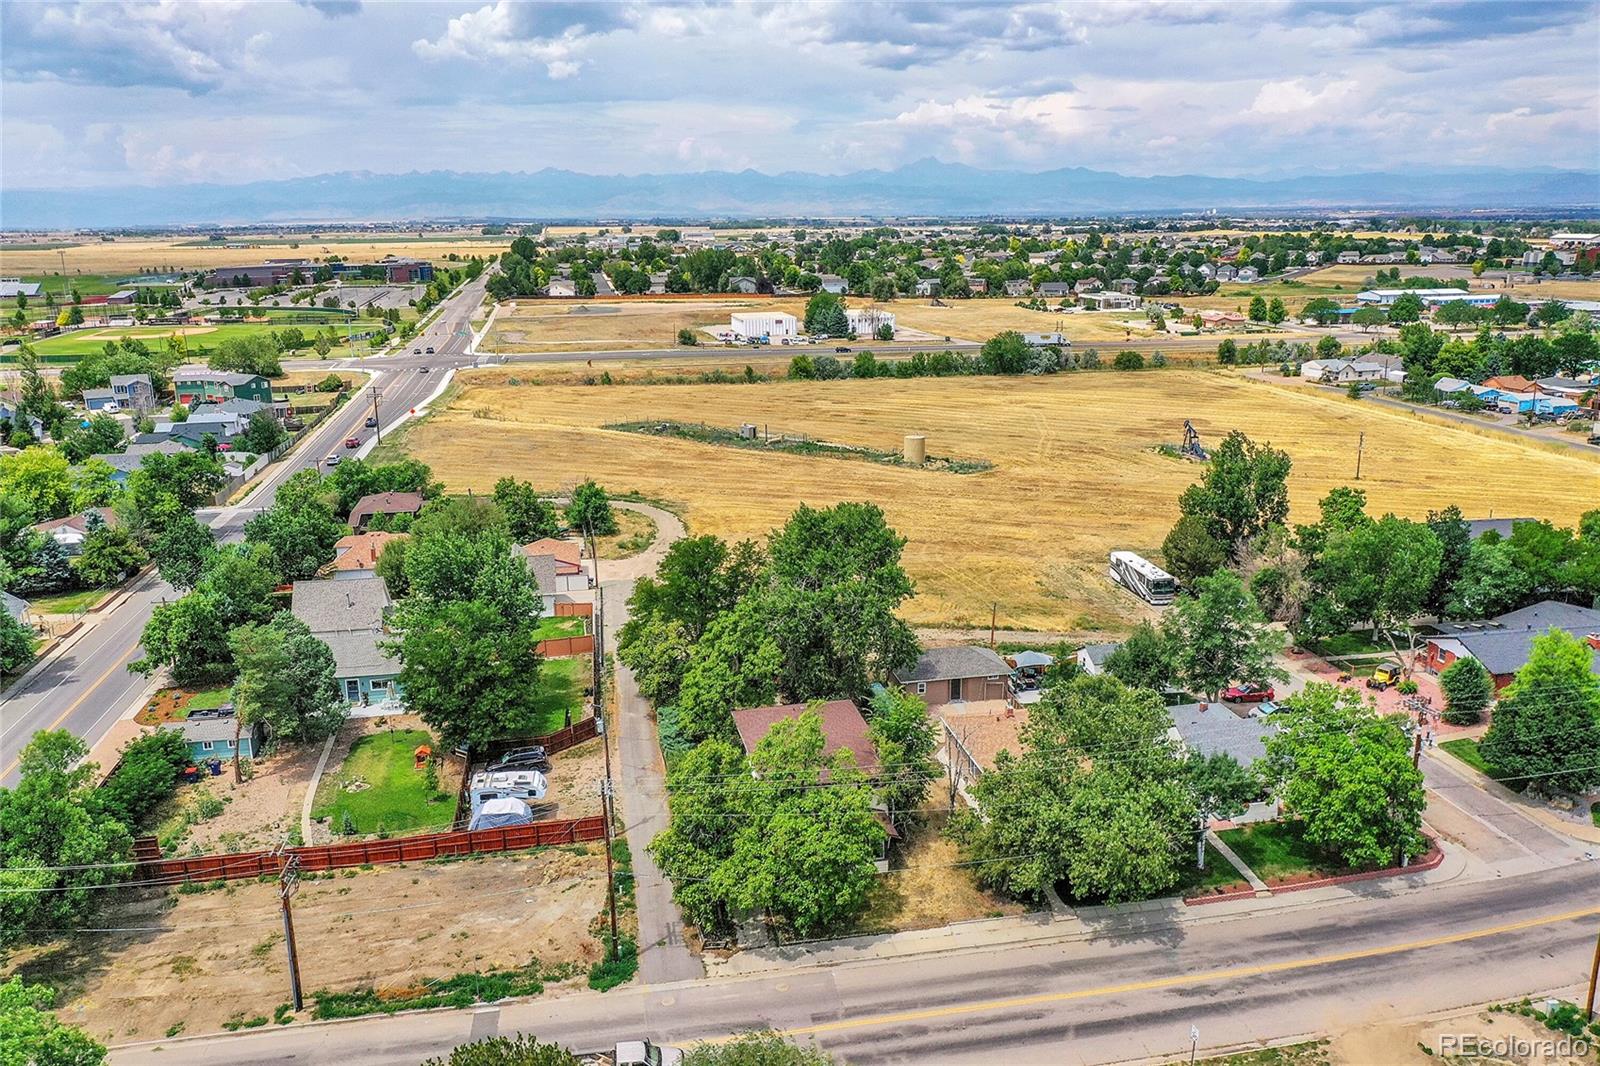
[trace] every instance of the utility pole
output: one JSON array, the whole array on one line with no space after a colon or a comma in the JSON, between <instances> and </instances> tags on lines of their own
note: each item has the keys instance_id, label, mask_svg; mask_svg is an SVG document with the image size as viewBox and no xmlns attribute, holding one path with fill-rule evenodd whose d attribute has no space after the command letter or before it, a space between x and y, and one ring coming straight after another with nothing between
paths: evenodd
<instances>
[{"instance_id":1,"label":"utility pole","mask_svg":"<svg viewBox=\"0 0 1600 1066\"><path fill-rule=\"evenodd\" d=\"M303 1008L303 1001L291 904L291 899L298 887L298 870L299 862L297 854L290 852L280 873L280 897L291 988L291 998L294 1010L298 1012Z\"/></svg>"},{"instance_id":2,"label":"utility pole","mask_svg":"<svg viewBox=\"0 0 1600 1066\"><path fill-rule=\"evenodd\" d=\"M1413 762L1413 768L1417 769L1419 765L1423 739L1422 729L1419 725L1414 735Z\"/></svg>"},{"instance_id":3,"label":"utility pole","mask_svg":"<svg viewBox=\"0 0 1600 1066\"><path fill-rule=\"evenodd\" d=\"M1592 1022L1595 1018L1596 1013L1595 1009L1597 980L1600 979L1600 935L1597 935L1596 945L1588 987L1586 1011L1587 1018Z\"/></svg>"},{"instance_id":4,"label":"utility pole","mask_svg":"<svg viewBox=\"0 0 1600 1066\"><path fill-rule=\"evenodd\" d=\"M612 851L612 802L613 792L612 783L609 778L601 782L601 790L603 806L602 813L606 854L608 907L610 926L609 957L614 962L618 956L618 922L615 887L614 862Z\"/></svg>"},{"instance_id":5,"label":"utility pole","mask_svg":"<svg viewBox=\"0 0 1600 1066\"><path fill-rule=\"evenodd\" d=\"M1354 479L1359 481L1361 476L1360 470L1361 470L1362 457L1364 450L1364 431L1358 436L1358 444L1355 473Z\"/></svg>"},{"instance_id":6,"label":"utility pole","mask_svg":"<svg viewBox=\"0 0 1600 1066\"><path fill-rule=\"evenodd\" d=\"M997 612L997 601L992 601L991 610L991 631L990 646L992 650L995 646L996 640Z\"/></svg>"}]
</instances>

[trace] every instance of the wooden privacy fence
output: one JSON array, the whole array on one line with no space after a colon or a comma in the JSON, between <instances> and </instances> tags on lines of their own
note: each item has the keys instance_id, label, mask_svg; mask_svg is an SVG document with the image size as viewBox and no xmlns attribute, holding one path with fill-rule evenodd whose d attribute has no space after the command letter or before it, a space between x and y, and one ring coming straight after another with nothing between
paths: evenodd
<instances>
[{"instance_id":1,"label":"wooden privacy fence","mask_svg":"<svg viewBox=\"0 0 1600 1066\"><path fill-rule=\"evenodd\" d=\"M535 847L602 840L605 834L603 817L594 815L583 818L541 822L472 831L462 830L389 839L291 848L281 853L262 851L233 854L215 854L166 859L151 856L160 850L153 837L135 841L136 880L166 884L196 881L248 879L279 874L286 854L296 855L301 872L315 872L370 865L425 861L443 857L527 849Z\"/></svg>"},{"instance_id":2,"label":"wooden privacy fence","mask_svg":"<svg viewBox=\"0 0 1600 1066\"><path fill-rule=\"evenodd\" d=\"M594 650L594 637L590 635L569 637L552 638L539 641L536 647L540 656L546 658L555 658L583 654L592 654Z\"/></svg>"},{"instance_id":3,"label":"wooden privacy fence","mask_svg":"<svg viewBox=\"0 0 1600 1066\"><path fill-rule=\"evenodd\" d=\"M543 736L500 739L473 751L459 788L454 823L460 825L467 823L471 813L470 790L472 774L471 767L474 762L483 761L490 764L498 761L508 752L535 746L543 746L548 754L555 754L597 737L599 733L597 718L592 715L574 723L573 725Z\"/></svg>"},{"instance_id":4,"label":"wooden privacy fence","mask_svg":"<svg viewBox=\"0 0 1600 1066\"><path fill-rule=\"evenodd\" d=\"M555 605L555 617L579 616L584 617L593 617L594 605L587 602L569 601L559 600Z\"/></svg>"}]
</instances>

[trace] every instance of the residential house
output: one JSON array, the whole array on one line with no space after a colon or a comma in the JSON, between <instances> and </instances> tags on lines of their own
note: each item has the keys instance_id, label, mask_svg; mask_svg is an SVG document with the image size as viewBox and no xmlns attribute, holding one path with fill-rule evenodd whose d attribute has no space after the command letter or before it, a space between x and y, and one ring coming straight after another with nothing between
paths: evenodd
<instances>
[{"instance_id":1,"label":"residential house","mask_svg":"<svg viewBox=\"0 0 1600 1066\"><path fill-rule=\"evenodd\" d=\"M830 274L821 274L819 278L819 287L822 291L842 295L848 293L849 289L848 282L843 277Z\"/></svg>"},{"instance_id":2,"label":"residential house","mask_svg":"<svg viewBox=\"0 0 1600 1066\"><path fill-rule=\"evenodd\" d=\"M652 295L666 294L666 286L669 276L668 272L659 272L649 275L650 283L648 293Z\"/></svg>"},{"instance_id":3,"label":"residential house","mask_svg":"<svg viewBox=\"0 0 1600 1066\"><path fill-rule=\"evenodd\" d=\"M965 274L964 277L966 281L970 292L974 294L987 294L988 290L988 281L984 276L973 274Z\"/></svg>"},{"instance_id":4,"label":"residential house","mask_svg":"<svg viewBox=\"0 0 1600 1066\"><path fill-rule=\"evenodd\" d=\"M1041 282L1037 288L1037 295L1042 298L1053 299L1062 299L1073 295L1073 287L1070 282Z\"/></svg>"},{"instance_id":5,"label":"residential house","mask_svg":"<svg viewBox=\"0 0 1600 1066\"><path fill-rule=\"evenodd\" d=\"M270 405L273 400L271 386L267 378L258 374L213 371L204 369L181 368L173 373L173 387L177 402L190 406L199 403L237 399L251 399Z\"/></svg>"},{"instance_id":6,"label":"residential house","mask_svg":"<svg viewBox=\"0 0 1600 1066\"><path fill-rule=\"evenodd\" d=\"M1349 250L1338 252L1336 259L1337 264L1357 264L1362 260L1359 251Z\"/></svg>"},{"instance_id":7,"label":"residential house","mask_svg":"<svg viewBox=\"0 0 1600 1066\"><path fill-rule=\"evenodd\" d=\"M1008 700L1009 694L1008 677L1012 668L995 651L984 647L964 645L927 649L909 670L895 672L893 680L905 690L923 698L930 708L961 701Z\"/></svg>"},{"instance_id":8,"label":"residential house","mask_svg":"<svg viewBox=\"0 0 1600 1066\"><path fill-rule=\"evenodd\" d=\"M1243 325L1247 320L1246 316L1238 311L1214 309L1203 309L1198 312L1202 326L1210 328L1218 328L1236 325Z\"/></svg>"},{"instance_id":9,"label":"residential house","mask_svg":"<svg viewBox=\"0 0 1600 1066\"><path fill-rule=\"evenodd\" d=\"M118 410L120 406L111 387L86 389L82 391L81 396L86 411L93 413L105 411L109 409Z\"/></svg>"},{"instance_id":10,"label":"residential house","mask_svg":"<svg viewBox=\"0 0 1600 1066\"><path fill-rule=\"evenodd\" d=\"M147 411L155 407L156 401L154 386L148 374L124 374L110 376L109 385L115 400L124 411Z\"/></svg>"},{"instance_id":11,"label":"residential house","mask_svg":"<svg viewBox=\"0 0 1600 1066\"><path fill-rule=\"evenodd\" d=\"M1234 279L1238 283L1253 283L1260 280L1260 272L1254 267L1246 266L1238 269L1237 273Z\"/></svg>"},{"instance_id":12,"label":"residential house","mask_svg":"<svg viewBox=\"0 0 1600 1066\"><path fill-rule=\"evenodd\" d=\"M815 704L824 740L823 757L830 759L841 751L849 751L856 767L871 778L879 773L880 765L866 722L853 701L845 699ZM812 704L793 704L735 709L732 713L736 730L746 754L751 755L777 722L798 719ZM899 837L887 808L876 808L875 813L885 832L883 847L874 861L879 872L888 872L888 842Z\"/></svg>"},{"instance_id":13,"label":"residential house","mask_svg":"<svg viewBox=\"0 0 1600 1066\"><path fill-rule=\"evenodd\" d=\"M385 582L371 573L364 580L344 579L319 579L294 582L290 611L333 651L335 674L343 697L351 703L383 703L404 698L397 682L401 663L379 645L388 638L383 624L391 602Z\"/></svg>"},{"instance_id":14,"label":"residential house","mask_svg":"<svg viewBox=\"0 0 1600 1066\"><path fill-rule=\"evenodd\" d=\"M526 563L533 576L540 601L539 613L541 617L553 616L559 597L557 571L558 561L554 555L541 554L526 557Z\"/></svg>"},{"instance_id":15,"label":"residential house","mask_svg":"<svg viewBox=\"0 0 1600 1066\"><path fill-rule=\"evenodd\" d=\"M728 291L746 294L753 294L757 292L757 279L749 276L733 276L728 279Z\"/></svg>"},{"instance_id":16,"label":"residential house","mask_svg":"<svg viewBox=\"0 0 1600 1066\"><path fill-rule=\"evenodd\" d=\"M915 295L926 297L936 297L940 294L941 288L940 281L934 277L927 279L919 279L915 285Z\"/></svg>"},{"instance_id":17,"label":"residential house","mask_svg":"<svg viewBox=\"0 0 1600 1066\"><path fill-rule=\"evenodd\" d=\"M1497 691L1508 685L1528 659L1533 640L1552 629L1561 630L1588 643L1593 654L1592 671L1600 676L1600 610L1547 600L1494 618L1475 621L1437 623L1418 659L1420 666L1432 673L1439 673L1460 658L1475 657L1492 676Z\"/></svg>"},{"instance_id":18,"label":"residential house","mask_svg":"<svg viewBox=\"0 0 1600 1066\"><path fill-rule=\"evenodd\" d=\"M1100 643L1085 645L1076 652L1076 661L1079 668L1083 673L1093 676L1105 674L1105 662L1121 645L1117 643Z\"/></svg>"},{"instance_id":19,"label":"residential house","mask_svg":"<svg viewBox=\"0 0 1600 1066\"><path fill-rule=\"evenodd\" d=\"M407 539L408 534L382 531L372 531L352 534L341 538L334 545L335 559L324 568L329 576L338 579L363 578L371 574L384 550L392 541Z\"/></svg>"},{"instance_id":20,"label":"residential house","mask_svg":"<svg viewBox=\"0 0 1600 1066\"><path fill-rule=\"evenodd\" d=\"M554 558L555 591L560 592L587 591L593 583L588 567L582 557L581 545L575 541L552 538L544 538L521 547L522 553L530 559L547 556Z\"/></svg>"},{"instance_id":21,"label":"residential house","mask_svg":"<svg viewBox=\"0 0 1600 1066\"><path fill-rule=\"evenodd\" d=\"M1521 517L1505 518L1469 519L1465 520L1468 530L1469 538L1475 540L1490 532L1494 533L1503 539L1511 536L1516 524L1526 522L1537 522L1537 519Z\"/></svg>"},{"instance_id":22,"label":"residential house","mask_svg":"<svg viewBox=\"0 0 1600 1066\"><path fill-rule=\"evenodd\" d=\"M117 521L115 513L108 507L90 509L78 514L34 524L31 529L50 536L63 550L66 555L74 557L81 554L84 542L90 530L90 514L97 515L103 524L115 525Z\"/></svg>"},{"instance_id":23,"label":"residential house","mask_svg":"<svg viewBox=\"0 0 1600 1066\"><path fill-rule=\"evenodd\" d=\"M235 733L238 729L237 754L242 758L256 758L264 751L265 730L260 722L240 727L232 704L218 708L192 711L184 721L163 723L162 731L180 732L189 746L190 758L197 765L213 759L230 760L235 756Z\"/></svg>"},{"instance_id":24,"label":"residential house","mask_svg":"<svg viewBox=\"0 0 1600 1066\"><path fill-rule=\"evenodd\" d=\"M1135 279L1128 277L1115 279L1110 286L1118 292L1125 294L1132 294L1138 291L1138 283Z\"/></svg>"},{"instance_id":25,"label":"residential house","mask_svg":"<svg viewBox=\"0 0 1600 1066\"><path fill-rule=\"evenodd\" d=\"M363 496L351 510L348 521L353 528L359 531L363 530L372 517L379 514L392 516L400 514L415 515L421 510L426 501L420 493L410 492L385 492Z\"/></svg>"},{"instance_id":26,"label":"residential house","mask_svg":"<svg viewBox=\"0 0 1600 1066\"><path fill-rule=\"evenodd\" d=\"M1231 756L1242 766L1248 767L1266 754L1266 741L1277 732L1276 724L1253 708L1238 714L1221 704L1188 703L1166 707L1172 722L1167 738L1183 751L1205 756L1223 754ZM1279 815L1275 802L1252 802L1245 811L1229 820L1237 825L1271 820Z\"/></svg>"},{"instance_id":27,"label":"residential house","mask_svg":"<svg viewBox=\"0 0 1600 1066\"><path fill-rule=\"evenodd\" d=\"M1021 732L1029 720L1029 710L1001 700L984 700L975 702L946 704L935 711L943 737L937 756L945 764L952 783L969 804L975 805L969 788L983 773L994 769L999 752L1008 751L1014 756L1023 755Z\"/></svg>"},{"instance_id":28,"label":"residential house","mask_svg":"<svg viewBox=\"0 0 1600 1066\"><path fill-rule=\"evenodd\" d=\"M1005 282L1005 292L1007 296L1016 297L1030 296L1034 291L1033 284L1030 279L1013 279Z\"/></svg>"},{"instance_id":29,"label":"residential house","mask_svg":"<svg viewBox=\"0 0 1600 1066\"><path fill-rule=\"evenodd\" d=\"M1353 381L1385 381L1389 368L1379 363L1339 359L1320 360L1308 360L1301 364L1300 376L1304 379L1330 383L1344 384Z\"/></svg>"},{"instance_id":30,"label":"residential house","mask_svg":"<svg viewBox=\"0 0 1600 1066\"><path fill-rule=\"evenodd\" d=\"M173 440L182 441L198 446L207 434L220 443L227 442L244 431L249 417L236 412L223 410L215 405L202 403L195 406L183 422L163 421L156 424L155 431L157 435Z\"/></svg>"},{"instance_id":31,"label":"residential house","mask_svg":"<svg viewBox=\"0 0 1600 1066\"><path fill-rule=\"evenodd\" d=\"M0 589L0 605L15 620L30 628L34 627L35 612L27 600Z\"/></svg>"},{"instance_id":32,"label":"residential house","mask_svg":"<svg viewBox=\"0 0 1600 1066\"><path fill-rule=\"evenodd\" d=\"M1234 281L1238 272L1236 268L1231 265L1225 264L1219 264L1215 271L1214 278L1218 283Z\"/></svg>"},{"instance_id":33,"label":"residential house","mask_svg":"<svg viewBox=\"0 0 1600 1066\"><path fill-rule=\"evenodd\" d=\"M575 283L571 278L554 277L549 280L546 290L546 295L550 297L561 297L568 298L577 296Z\"/></svg>"}]
</instances>

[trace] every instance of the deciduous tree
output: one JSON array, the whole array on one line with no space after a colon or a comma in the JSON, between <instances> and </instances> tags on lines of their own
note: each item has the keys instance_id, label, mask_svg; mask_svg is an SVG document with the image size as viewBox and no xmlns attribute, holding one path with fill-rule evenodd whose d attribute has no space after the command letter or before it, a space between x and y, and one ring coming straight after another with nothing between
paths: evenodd
<instances>
[{"instance_id":1,"label":"deciduous tree","mask_svg":"<svg viewBox=\"0 0 1600 1066\"><path fill-rule=\"evenodd\" d=\"M1553 628L1533 641L1528 660L1511 684L1501 691L1489 729L1479 746L1482 756L1506 776L1505 783L1517 788L1530 787L1542 793L1583 792L1600 780L1600 681L1592 669L1594 650L1583 640Z\"/></svg>"}]
</instances>

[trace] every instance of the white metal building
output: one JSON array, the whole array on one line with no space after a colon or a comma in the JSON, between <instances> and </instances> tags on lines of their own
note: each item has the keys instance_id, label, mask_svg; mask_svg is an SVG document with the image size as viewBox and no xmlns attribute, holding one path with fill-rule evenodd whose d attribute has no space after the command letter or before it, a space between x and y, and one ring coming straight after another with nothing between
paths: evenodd
<instances>
[{"instance_id":1,"label":"white metal building","mask_svg":"<svg viewBox=\"0 0 1600 1066\"><path fill-rule=\"evenodd\" d=\"M872 308L863 309L846 309L846 317L851 331L862 337L866 337L876 333L879 328L886 325L893 331L897 319L893 312Z\"/></svg>"},{"instance_id":2,"label":"white metal building","mask_svg":"<svg viewBox=\"0 0 1600 1066\"><path fill-rule=\"evenodd\" d=\"M1478 306L1492 306L1503 293L1495 292L1470 292L1457 288L1387 288L1360 291L1356 296L1357 303L1390 306L1402 295L1411 294L1427 305L1436 305L1447 302L1462 301Z\"/></svg>"},{"instance_id":3,"label":"white metal building","mask_svg":"<svg viewBox=\"0 0 1600 1066\"><path fill-rule=\"evenodd\" d=\"M798 319L793 315L782 312L741 312L730 315L730 330L736 337L753 340L765 339L772 343L794 338L798 332Z\"/></svg>"}]
</instances>

